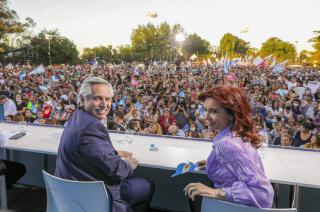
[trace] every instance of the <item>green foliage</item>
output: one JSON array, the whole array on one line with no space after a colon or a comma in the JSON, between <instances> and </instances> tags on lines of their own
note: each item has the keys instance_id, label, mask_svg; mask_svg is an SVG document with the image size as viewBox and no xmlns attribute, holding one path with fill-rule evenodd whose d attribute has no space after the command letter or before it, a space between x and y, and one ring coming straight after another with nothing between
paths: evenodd
<instances>
[{"instance_id":1,"label":"green foliage","mask_svg":"<svg viewBox=\"0 0 320 212\"><path fill-rule=\"evenodd\" d=\"M186 39L183 43L183 51L187 53L189 55L193 55L191 54L197 53L200 55L204 55L209 53L210 51L210 44L207 40L203 39L198 35L195 32L194 34L188 35Z\"/></svg>"},{"instance_id":2,"label":"green foliage","mask_svg":"<svg viewBox=\"0 0 320 212\"><path fill-rule=\"evenodd\" d=\"M263 43L261 48L259 51L259 55L263 57L267 56L271 54L277 58L277 61L281 61L288 60L292 62L296 60L295 59L297 55L297 53L294 45L288 42L283 41L280 39L275 37L271 37L273 38L269 38L266 42Z\"/></svg>"},{"instance_id":3,"label":"green foliage","mask_svg":"<svg viewBox=\"0 0 320 212\"><path fill-rule=\"evenodd\" d=\"M21 22L17 13L9 8L7 0L1 0L0 3L0 52L3 52L8 50L22 47L26 45L30 42L31 33L30 29L34 28L36 24L35 23L31 18L27 17L25 20L25 22Z\"/></svg>"},{"instance_id":4,"label":"green foliage","mask_svg":"<svg viewBox=\"0 0 320 212\"><path fill-rule=\"evenodd\" d=\"M60 35L58 31L56 30L51 31L43 30L36 36L31 39L31 44L33 48L33 52L34 56L33 59L33 63L38 64L43 64L47 65L49 62L49 39L46 38L46 35L50 35L51 58L52 64L75 64L78 60L78 51L75 44L72 41L65 37Z\"/></svg>"},{"instance_id":5,"label":"green foliage","mask_svg":"<svg viewBox=\"0 0 320 212\"><path fill-rule=\"evenodd\" d=\"M119 60L127 62L132 62L133 60L132 49L130 45L122 45L118 47L117 58L118 56Z\"/></svg>"},{"instance_id":6,"label":"green foliage","mask_svg":"<svg viewBox=\"0 0 320 212\"><path fill-rule=\"evenodd\" d=\"M85 61L91 60L97 58L99 59L97 60L110 61L111 61L113 52L112 53L113 48L112 45L107 45L109 46L99 46L92 48L86 48L83 50L82 59Z\"/></svg>"},{"instance_id":7,"label":"green foliage","mask_svg":"<svg viewBox=\"0 0 320 212\"><path fill-rule=\"evenodd\" d=\"M313 43L313 47L315 51L313 52L312 53L312 57L310 59L312 62L312 64L315 64L319 66L320 64L320 31L315 31L313 32L317 35L308 41Z\"/></svg>"},{"instance_id":8,"label":"green foliage","mask_svg":"<svg viewBox=\"0 0 320 212\"><path fill-rule=\"evenodd\" d=\"M171 27L168 23L164 22L156 26L150 23L146 25L140 25L135 29L133 31L131 35L131 43L133 55L133 58L137 60L151 59L155 59L160 60L158 59L170 60L176 52L178 45L175 40L175 35L179 33L184 31L182 26L178 24L174 25Z\"/></svg>"},{"instance_id":9,"label":"green foliage","mask_svg":"<svg viewBox=\"0 0 320 212\"><path fill-rule=\"evenodd\" d=\"M242 39L230 33L227 33L221 38L220 43L220 49L222 54L225 55L227 50L228 52L228 56L231 58L235 58L240 56L244 56L250 48L249 43Z\"/></svg>"}]
</instances>

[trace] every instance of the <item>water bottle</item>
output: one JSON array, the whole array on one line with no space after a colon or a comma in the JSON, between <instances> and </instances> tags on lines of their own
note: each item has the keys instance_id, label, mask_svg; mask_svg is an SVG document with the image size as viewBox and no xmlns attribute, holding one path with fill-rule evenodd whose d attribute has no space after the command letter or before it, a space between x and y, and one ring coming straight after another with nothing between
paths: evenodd
<instances>
[{"instance_id":1,"label":"water bottle","mask_svg":"<svg viewBox=\"0 0 320 212\"><path fill-rule=\"evenodd\" d=\"M159 150L158 147L155 146L155 144L151 144L149 148L150 151L158 151Z\"/></svg>"},{"instance_id":2,"label":"water bottle","mask_svg":"<svg viewBox=\"0 0 320 212\"><path fill-rule=\"evenodd\" d=\"M1 130L0 132L0 147L3 147L5 143L6 139L6 138L3 132Z\"/></svg>"},{"instance_id":3,"label":"water bottle","mask_svg":"<svg viewBox=\"0 0 320 212\"><path fill-rule=\"evenodd\" d=\"M269 136L267 131L264 127L264 129L262 129L261 133L263 137L262 144L260 148L260 151L259 152L262 159L267 159L268 153L268 144L269 138L268 138Z\"/></svg>"},{"instance_id":4,"label":"water bottle","mask_svg":"<svg viewBox=\"0 0 320 212\"><path fill-rule=\"evenodd\" d=\"M262 146L264 148L268 148L269 138L268 132L267 132L266 128L263 128L261 132L263 137Z\"/></svg>"}]
</instances>

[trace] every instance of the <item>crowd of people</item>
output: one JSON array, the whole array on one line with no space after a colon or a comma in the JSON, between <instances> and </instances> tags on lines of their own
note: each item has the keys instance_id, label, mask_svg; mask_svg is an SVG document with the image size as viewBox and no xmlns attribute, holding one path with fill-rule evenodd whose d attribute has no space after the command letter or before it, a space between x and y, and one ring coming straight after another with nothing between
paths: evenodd
<instances>
[{"instance_id":1,"label":"crowd of people","mask_svg":"<svg viewBox=\"0 0 320 212\"><path fill-rule=\"evenodd\" d=\"M5 67L0 67L0 104L4 104L4 114L6 121L25 122L32 124L43 124L64 126L72 114L79 105L79 97L78 93L81 83L89 76L98 76L110 82L114 89L112 108L105 122L108 129L141 133L208 139L213 139L217 132L210 132L205 117L206 112L202 102L198 100L198 95L209 88L222 84L238 86L244 91L251 105L256 131L261 137L261 142L277 145L320 149L320 80L320 71L313 68L288 68L278 72L273 72L271 68L253 66L255 65L230 67L226 74L221 67L209 64L185 62L173 63L147 62L143 64L134 63L115 65L108 64L102 65L83 64L74 66L66 65L53 65L45 67L39 72L34 71L35 67L29 65Z\"/></svg>"}]
</instances>

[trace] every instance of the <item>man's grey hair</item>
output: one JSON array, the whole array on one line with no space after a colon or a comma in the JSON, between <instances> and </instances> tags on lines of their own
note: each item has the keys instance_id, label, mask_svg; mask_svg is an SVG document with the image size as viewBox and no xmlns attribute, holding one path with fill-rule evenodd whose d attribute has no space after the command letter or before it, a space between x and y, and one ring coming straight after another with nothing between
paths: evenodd
<instances>
[{"instance_id":1,"label":"man's grey hair","mask_svg":"<svg viewBox=\"0 0 320 212\"><path fill-rule=\"evenodd\" d=\"M84 103L82 97L85 98L90 95L92 94L91 86L95 84L102 84L106 85L109 89L111 93L112 97L114 93L112 86L109 82L102 78L96 77L87 77L83 82L80 88L79 94L80 98L80 104L82 107Z\"/></svg>"}]
</instances>

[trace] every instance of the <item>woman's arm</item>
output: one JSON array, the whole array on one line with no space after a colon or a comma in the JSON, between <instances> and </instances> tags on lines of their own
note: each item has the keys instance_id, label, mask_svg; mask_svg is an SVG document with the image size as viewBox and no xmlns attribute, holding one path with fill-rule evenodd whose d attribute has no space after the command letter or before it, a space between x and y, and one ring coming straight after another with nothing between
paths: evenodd
<instances>
[{"instance_id":1,"label":"woman's arm","mask_svg":"<svg viewBox=\"0 0 320 212\"><path fill-rule=\"evenodd\" d=\"M219 143L216 147L217 157L221 164L225 164L225 168L229 170L237 179L230 186L221 188L226 192L226 197L227 201L245 205L257 207L262 208L270 208L273 202L274 192L270 182L268 178L266 177L263 169L257 165L257 161L253 161L248 157L248 153L241 147L234 143L232 143L236 141L227 141Z\"/></svg>"}]
</instances>

